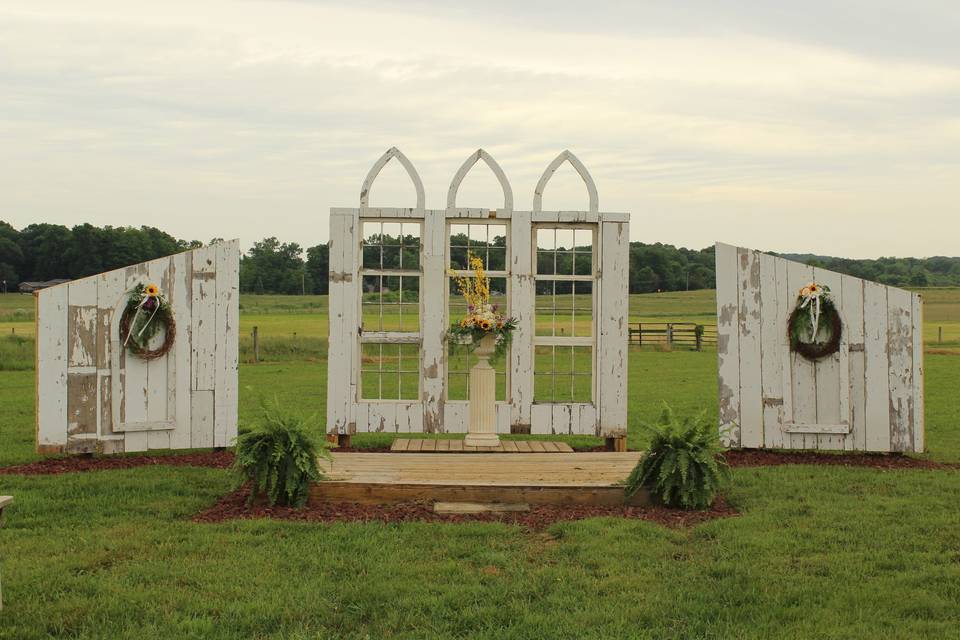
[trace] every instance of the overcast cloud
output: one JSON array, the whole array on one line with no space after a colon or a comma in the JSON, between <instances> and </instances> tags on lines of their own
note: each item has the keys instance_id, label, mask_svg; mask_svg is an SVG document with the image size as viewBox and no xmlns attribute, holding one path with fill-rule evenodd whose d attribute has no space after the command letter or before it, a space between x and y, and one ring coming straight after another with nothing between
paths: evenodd
<instances>
[{"instance_id":1,"label":"overcast cloud","mask_svg":"<svg viewBox=\"0 0 960 640\"><path fill-rule=\"evenodd\" d=\"M512 182L517 208L530 208L534 185L546 164L565 147L575 152L591 171L599 189L601 210L631 212L633 239L699 248L719 240L765 249L852 256L960 254L960 5L956 2L802 2L572 3L491 1L483 3L273 2L0 2L0 217L19 227L35 222L155 225L183 238L240 237L245 246L269 234L307 246L326 240L329 206L357 206L361 181L372 163L391 145L402 149L424 177L428 207L443 207L450 178L467 155L481 145L498 159ZM372 205L410 206L413 192L399 167L389 166L374 187ZM459 205L497 207L502 198L493 176L480 165L463 185ZM571 170L557 175L544 199L545 208L583 208L587 198Z\"/></svg>"}]
</instances>

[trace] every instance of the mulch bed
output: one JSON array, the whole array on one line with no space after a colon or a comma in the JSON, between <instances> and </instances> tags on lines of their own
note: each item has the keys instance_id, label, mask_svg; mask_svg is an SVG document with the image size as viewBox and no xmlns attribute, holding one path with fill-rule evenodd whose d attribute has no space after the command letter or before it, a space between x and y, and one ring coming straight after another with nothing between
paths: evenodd
<instances>
[{"instance_id":1,"label":"mulch bed","mask_svg":"<svg viewBox=\"0 0 960 640\"><path fill-rule=\"evenodd\" d=\"M687 527L718 518L735 516L739 513L720 496L710 509L702 511L687 511L660 506L632 507L626 506L608 507L533 505L528 512L465 514L436 514L428 502L413 502L385 505L313 502L301 509L269 506L265 504L247 505L250 489L246 486L225 496L213 506L195 516L192 521L200 523L214 523L237 519L267 518L308 522L381 522L385 523L426 522L460 523L465 522L499 522L518 525L530 531L538 531L554 523L600 517L613 517L647 520L671 527Z\"/></svg>"},{"instance_id":2,"label":"mulch bed","mask_svg":"<svg viewBox=\"0 0 960 640\"><path fill-rule=\"evenodd\" d=\"M91 457L79 455L44 459L39 461L20 465L0 468L0 474L11 475L51 475L76 472L134 468L142 466L187 466L217 468L228 468L233 464L234 454L230 450L170 455L154 455L150 454L109 457Z\"/></svg>"},{"instance_id":3,"label":"mulch bed","mask_svg":"<svg viewBox=\"0 0 960 640\"><path fill-rule=\"evenodd\" d=\"M211 468L228 468L234 463L233 451L223 450L183 454L153 454L93 457L80 455L50 458L26 464L0 468L0 475L51 475L75 472L123 469L153 465L206 467ZM960 469L960 463L943 463L896 454L795 452L756 450L731 450L724 455L731 467L755 467L793 464L812 465L835 465L851 467L865 467L886 470L911 469ZM341 447L333 450L339 453L390 453L389 447ZM576 448L576 452L602 452L606 449L601 445L596 447Z\"/></svg>"},{"instance_id":4,"label":"mulch bed","mask_svg":"<svg viewBox=\"0 0 960 640\"><path fill-rule=\"evenodd\" d=\"M834 454L810 451L792 452L757 450L731 450L724 454L726 460L731 467L753 467L795 464L802 465L830 465L850 467L865 467L883 470L916 469L958 469L960 465L952 463L943 463L896 454L844 453Z\"/></svg>"}]
</instances>

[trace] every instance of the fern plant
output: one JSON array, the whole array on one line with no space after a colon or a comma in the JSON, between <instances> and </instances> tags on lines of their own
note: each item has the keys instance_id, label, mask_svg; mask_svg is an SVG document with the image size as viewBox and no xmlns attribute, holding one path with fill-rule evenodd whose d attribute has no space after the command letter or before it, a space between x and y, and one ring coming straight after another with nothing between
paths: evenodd
<instances>
[{"instance_id":1,"label":"fern plant","mask_svg":"<svg viewBox=\"0 0 960 640\"><path fill-rule=\"evenodd\" d=\"M704 509L710 506L719 490L729 479L729 469L723 457L716 426L703 412L694 417L678 421L670 407L665 404L659 420L654 425L643 425L652 435L649 448L626 481L626 495L628 499L643 487L665 505L687 509Z\"/></svg>"},{"instance_id":2,"label":"fern plant","mask_svg":"<svg viewBox=\"0 0 960 640\"><path fill-rule=\"evenodd\" d=\"M318 439L316 434L322 430L315 420L284 413L276 405L264 405L261 419L251 428L240 434L237 439L234 468L238 476L238 485L248 481L252 486L249 502L254 501L258 495L265 495L269 505L301 507L307 502L310 484L322 480L324 476L319 467L319 458L330 459L330 453L325 442Z\"/></svg>"}]
</instances>

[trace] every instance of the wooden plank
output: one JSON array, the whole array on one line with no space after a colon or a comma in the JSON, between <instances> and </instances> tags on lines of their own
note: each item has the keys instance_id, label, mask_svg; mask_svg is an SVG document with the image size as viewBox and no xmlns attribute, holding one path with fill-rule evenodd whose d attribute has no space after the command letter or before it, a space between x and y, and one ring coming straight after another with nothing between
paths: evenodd
<instances>
[{"instance_id":1,"label":"wooden plank","mask_svg":"<svg viewBox=\"0 0 960 640\"><path fill-rule=\"evenodd\" d=\"M234 240L216 245L216 342L214 378L215 382L214 447L227 447L236 440L238 416L238 379L239 301L239 240Z\"/></svg>"},{"instance_id":2,"label":"wooden plank","mask_svg":"<svg viewBox=\"0 0 960 640\"><path fill-rule=\"evenodd\" d=\"M913 344L913 359L912 363L913 371L913 452L925 452L925 417L924 360L923 337L923 301L921 295L913 293L912 298L911 328Z\"/></svg>"},{"instance_id":3,"label":"wooden plank","mask_svg":"<svg viewBox=\"0 0 960 640\"><path fill-rule=\"evenodd\" d=\"M99 430L100 436L108 436L119 432L124 385L125 351L119 340L119 319L127 298L125 269L118 269L98 275L98 350L97 365L103 377L101 381L101 417ZM103 407L103 402L110 402L110 407Z\"/></svg>"},{"instance_id":4,"label":"wooden plank","mask_svg":"<svg viewBox=\"0 0 960 640\"><path fill-rule=\"evenodd\" d=\"M434 502L434 513L447 514L463 514L524 512L531 510L528 503L505 503L501 502L489 503L463 502Z\"/></svg>"},{"instance_id":5,"label":"wooden plank","mask_svg":"<svg viewBox=\"0 0 960 640\"><path fill-rule=\"evenodd\" d=\"M844 439L844 449L861 451L866 449L866 426L864 382L865 370L864 337L864 301L863 296L864 284L862 280L845 274L842 278L842 305L848 354L848 381L850 434Z\"/></svg>"},{"instance_id":6,"label":"wooden plank","mask_svg":"<svg viewBox=\"0 0 960 640\"><path fill-rule=\"evenodd\" d=\"M864 380L866 433L865 442L867 451L890 451L890 411L888 343L887 287L871 282L864 282L864 332L865 375Z\"/></svg>"},{"instance_id":7,"label":"wooden plank","mask_svg":"<svg viewBox=\"0 0 960 640\"><path fill-rule=\"evenodd\" d=\"M95 367L97 363L97 312L96 301L94 304L81 306L70 304L68 311L68 367ZM96 298L96 281L91 282L84 279L82 289L94 289L94 302ZM77 289L81 288L79 284L70 283L69 296Z\"/></svg>"},{"instance_id":8,"label":"wooden plank","mask_svg":"<svg viewBox=\"0 0 960 640\"><path fill-rule=\"evenodd\" d=\"M612 437L627 434L627 324L628 314L629 224L625 222L605 222L600 224L600 248L599 309L595 368L597 375L595 382L598 397L600 436Z\"/></svg>"},{"instance_id":9,"label":"wooden plank","mask_svg":"<svg viewBox=\"0 0 960 640\"><path fill-rule=\"evenodd\" d=\"M191 447L196 448L209 448L214 446L214 390L194 390L191 395Z\"/></svg>"},{"instance_id":10,"label":"wooden plank","mask_svg":"<svg viewBox=\"0 0 960 640\"><path fill-rule=\"evenodd\" d=\"M547 486L577 485L590 486L604 486L623 481L630 473L641 456L641 452L612 453L608 452L563 454L523 453L496 453L468 456L452 453L340 453L334 450L330 461L320 460L321 466L331 480L359 482L373 482L388 481L403 483L448 484L483 484ZM430 438L422 438L424 442L435 442Z\"/></svg>"},{"instance_id":11,"label":"wooden plank","mask_svg":"<svg viewBox=\"0 0 960 640\"><path fill-rule=\"evenodd\" d=\"M128 423L140 424L148 422L147 414L149 390L149 367L148 362L130 355L125 347L118 345L123 393L120 399L119 415L117 419L117 431L125 431L124 426ZM124 298L139 284L146 284L149 277L148 264L144 262L128 267L124 270L125 283L124 288ZM124 433L125 451L135 452L149 450L149 434L145 432Z\"/></svg>"},{"instance_id":12,"label":"wooden plank","mask_svg":"<svg viewBox=\"0 0 960 640\"><path fill-rule=\"evenodd\" d=\"M98 406L97 373L67 373L67 413L68 417L67 432L68 437L80 434L97 434L97 410Z\"/></svg>"},{"instance_id":13,"label":"wooden plank","mask_svg":"<svg viewBox=\"0 0 960 640\"><path fill-rule=\"evenodd\" d=\"M779 259L764 253L759 255L760 263L760 289L762 298L760 334L763 417L763 435L762 446L768 448L783 448L783 439L783 362L781 344L788 313L785 292L778 282L777 263Z\"/></svg>"},{"instance_id":14,"label":"wooden plank","mask_svg":"<svg viewBox=\"0 0 960 640\"><path fill-rule=\"evenodd\" d=\"M175 418L175 386L171 387L172 378L169 365L171 358L169 353L163 357L147 362L147 424L165 424L166 428L159 430L150 429L147 438L147 449L170 449L170 428ZM158 285L161 291L169 300L170 272L172 265L170 257L147 262L147 281ZM151 347L157 347L163 338L160 334L151 341ZM123 431L128 432L132 430L128 423Z\"/></svg>"},{"instance_id":15,"label":"wooden plank","mask_svg":"<svg viewBox=\"0 0 960 640\"><path fill-rule=\"evenodd\" d=\"M545 453L546 449L542 441L536 440L528 441L530 448L533 453Z\"/></svg>"},{"instance_id":16,"label":"wooden plank","mask_svg":"<svg viewBox=\"0 0 960 640\"><path fill-rule=\"evenodd\" d=\"M848 332L844 330L841 336L840 349L837 354L816 361L817 423L830 424L849 424L850 419L849 410L849 383ZM831 296L839 313L844 317L842 279L840 274L820 268L814 268L814 280L819 284L827 286L831 289ZM841 435L822 435L818 440L818 450L843 450L845 437ZM843 433L849 433L849 427Z\"/></svg>"},{"instance_id":17,"label":"wooden plank","mask_svg":"<svg viewBox=\"0 0 960 640\"><path fill-rule=\"evenodd\" d=\"M788 416L787 423L812 424L817 422L817 402L816 365L809 360L794 353L790 359L792 386L792 416ZM788 261L787 274L787 286L795 304L799 290L814 279L813 268L797 262ZM818 449L818 436L814 434L790 433L789 438L790 447L796 449Z\"/></svg>"},{"instance_id":18,"label":"wooden plank","mask_svg":"<svg viewBox=\"0 0 960 640\"><path fill-rule=\"evenodd\" d=\"M571 419L572 413L570 404L564 403L557 403L552 405L553 416L551 434L562 434L564 435L573 433Z\"/></svg>"},{"instance_id":19,"label":"wooden plank","mask_svg":"<svg viewBox=\"0 0 960 640\"><path fill-rule=\"evenodd\" d=\"M36 364L37 394L37 429L36 440L38 447L63 446L67 441L67 326L68 292L67 287L61 285L39 291L36 295L36 340L37 360Z\"/></svg>"},{"instance_id":20,"label":"wooden plank","mask_svg":"<svg viewBox=\"0 0 960 640\"><path fill-rule=\"evenodd\" d=\"M412 452L418 452L422 450L422 447L425 440L422 438L415 439L411 439L408 444L407 451Z\"/></svg>"},{"instance_id":21,"label":"wooden plank","mask_svg":"<svg viewBox=\"0 0 960 640\"><path fill-rule=\"evenodd\" d=\"M529 446L526 441L504 440L500 440L504 451L510 453L515 453L521 451L520 444L524 445L529 451Z\"/></svg>"},{"instance_id":22,"label":"wooden plank","mask_svg":"<svg viewBox=\"0 0 960 640\"><path fill-rule=\"evenodd\" d=\"M738 268L737 247L717 242L715 249L716 293L717 315L717 343L719 398L719 425L721 438L725 446L736 448L741 446L740 427L741 420L740 393L739 325L738 317L739 307Z\"/></svg>"},{"instance_id":23,"label":"wooden plank","mask_svg":"<svg viewBox=\"0 0 960 640\"><path fill-rule=\"evenodd\" d=\"M761 448L763 444L763 411L761 357L761 289L759 252L741 248L737 252L737 274L739 289L738 304L739 358L740 380L740 446L747 448Z\"/></svg>"},{"instance_id":24,"label":"wooden plank","mask_svg":"<svg viewBox=\"0 0 960 640\"><path fill-rule=\"evenodd\" d=\"M446 385L446 334L448 323L446 304L446 265L447 224L444 211L424 211L421 261L423 268L421 291L435 292L434 295L421 296L422 378L421 382L423 406L422 430L426 433L451 432L467 432L466 414L459 411L450 412L445 405Z\"/></svg>"},{"instance_id":25,"label":"wooden plank","mask_svg":"<svg viewBox=\"0 0 960 640\"><path fill-rule=\"evenodd\" d=\"M350 380L354 374L352 370L352 352L349 347L350 336L345 324L344 314L347 306L356 302L347 299L344 284L346 278L353 278L352 266L345 263L344 247L357 240L347 233L347 216L332 211L330 215L328 321L328 365L326 406L327 410L327 428L336 433L347 433L347 425L350 414L349 404L355 399L349 397Z\"/></svg>"},{"instance_id":26,"label":"wooden plank","mask_svg":"<svg viewBox=\"0 0 960 640\"><path fill-rule=\"evenodd\" d=\"M511 315L517 319L517 326L509 353L511 418L511 430L521 432L530 431L532 420L531 410L533 399L533 352L532 339L534 332L534 295L531 214L526 211L515 211L510 224L510 299L509 310Z\"/></svg>"},{"instance_id":27,"label":"wooden plank","mask_svg":"<svg viewBox=\"0 0 960 640\"><path fill-rule=\"evenodd\" d=\"M448 439L441 439L436 441L436 445L435 450L438 452L450 452L450 445L451 441Z\"/></svg>"},{"instance_id":28,"label":"wooden plank","mask_svg":"<svg viewBox=\"0 0 960 640\"><path fill-rule=\"evenodd\" d=\"M469 425L469 406L468 402L458 401L446 401L442 404L443 416L443 431L449 433L467 433ZM424 429L425 432L429 432L425 422ZM429 412L425 408L425 420Z\"/></svg>"},{"instance_id":29,"label":"wooden plank","mask_svg":"<svg viewBox=\"0 0 960 640\"><path fill-rule=\"evenodd\" d=\"M403 438L397 438L392 442L391 447L391 452L400 452L407 451L411 439Z\"/></svg>"},{"instance_id":30,"label":"wooden plank","mask_svg":"<svg viewBox=\"0 0 960 640\"><path fill-rule=\"evenodd\" d=\"M820 434L825 436L838 437L846 435L850 432L850 427L849 423L832 424L822 423L806 424L792 423L785 426L785 431L790 433Z\"/></svg>"},{"instance_id":31,"label":"wooden plank","mask_svg":"<svg viewBox=\"0 0 960 640\"><path fill-rule=\"evenodd\" d=\"M216 246L197 249L193 256L193 292L191 304L192 344L192 391L201 390L212 391L215 387L217 326L216 321L217 296L216 287Z\"/></svg>"},{"instance_id":32,"label":"wooden plank","mask_svg":"<svg viewBox=\"0 0 960 640\"><path fill-rule=\"evenodd\" d=\"M548 403L535 403L531 405L531 416L530 433L536 435L550 435L554 432L552 428L553 412L552 405Z\"/></svg>"},{"instance_id":33,"label":"wooden plank","mask_svg":"<svg viewBox=\"0 0 960 640\"><path fill-rule=\"evenodd\" d=\"M459 439L454 439L449 441L449 452L462 452L463 450L464 444L463 440Z\"/></svg>"},{"instance_id":34,"label":"wooden plank","mask_svg":"<svg viewBox=\"0 0 960 640\"><path fill-rule=\"evenodd\" d=\"M170 386L172 397L173 416L176 428L170 433L170 447L174 449L191 448L191 402L192 370L191 364L192 352L192 327L191 314L193 291L192 257L194 252L190 251L172 256L171 271L168 284L168 300L177 322L177 339L174 344L168 363L168 372L173 376Z\"/></svg>"},{"instance_id":35,"label":"wooden plank","mask_svg":"<svg viewBox=\"0 0 960 640\"><path fill-rule=\"evenodd\" d=\"M888 344L889 378L890 447L892 451L904 452L913 450L913 427L914 415L913 374L912 297L909 292L888 286Z\"/></svg>"}]
</instances>

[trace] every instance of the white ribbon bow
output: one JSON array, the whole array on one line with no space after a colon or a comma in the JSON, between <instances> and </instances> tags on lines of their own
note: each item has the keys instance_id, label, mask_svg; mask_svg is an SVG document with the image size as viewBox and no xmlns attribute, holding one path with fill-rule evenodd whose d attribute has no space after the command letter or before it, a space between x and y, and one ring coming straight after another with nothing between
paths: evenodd
<instances>
[{"instance_id":1,"label":"white ribbon bow","mask_svg":"<svg viewBox=\"0 0 960 640\"><path fill-rule=\"evenodd\" d=\"M801 291L801 295L804 299L800 307L801 309L809 307L811 326L811 341L815 341L819 330L819 323L821 312L821 296L824 290L821 286L815 286L813 283L803 289L808 292L804 295Z\"/></svg>"}]
</instances>

